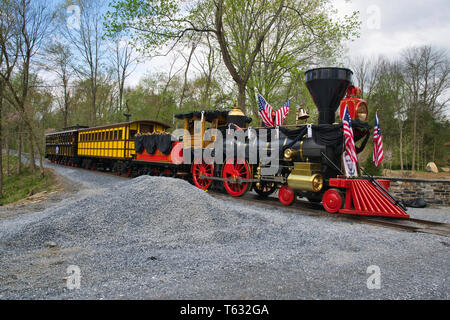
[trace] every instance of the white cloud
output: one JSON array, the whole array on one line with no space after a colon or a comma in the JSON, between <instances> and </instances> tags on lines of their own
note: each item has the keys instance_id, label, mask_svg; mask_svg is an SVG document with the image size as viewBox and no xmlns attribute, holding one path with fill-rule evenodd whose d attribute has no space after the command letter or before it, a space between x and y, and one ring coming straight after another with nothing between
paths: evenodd
<instances>
[{"instance_id":1,"label":"white cloud","mask_svg":"<svg viewBox=\"0 0 450 320\"><path fill-rule=\"evenodd\" d=\"M348 56L376 56L380 54L394 58L403 50L412 46L432 45L450 50L449 31L450 33L450 12L448 1L442 0L418 1L396 0L374 0L370 1L356 0L333 0L332 4L338 11L340 17L347 15L355 10L360 12L362 23L359 39L348 43L349 51Z\"/></svg>"}]
</instances>

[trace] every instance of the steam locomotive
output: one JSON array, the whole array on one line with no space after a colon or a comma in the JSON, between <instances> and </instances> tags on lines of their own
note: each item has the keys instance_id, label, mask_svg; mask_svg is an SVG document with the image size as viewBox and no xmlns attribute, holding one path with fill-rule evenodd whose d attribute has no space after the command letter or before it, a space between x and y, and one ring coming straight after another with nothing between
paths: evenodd
<instances>
[{"instance_id":1,"label":"steam locomotive","mask_svg":"<svg viewBox=\"0 0 450 320\"><path fill-rule=\"evenodd\" d=\"M169 125L150 120L129 122L109 126L90 128L76 128L47 135L46 157L55 162L92 169L98 168L126 175L136 174L163 175L188 179L200 189L223 188L230 196L238 197L253 189L260 197L267 197L278 191L278 199L285 205L291 205L297 197L306 197L309 201L322 203L327 212L349 214L409 218L408 214L389 193L389 181L363 178L358 167L356 177L346 178L343 159L344 145L342 121L335 122L338 107L341 121L346 106L351 116L355 142L362 140L356 151L362 152L370 135L371 128L368 124L368 110L366 101L360 98L360 90L351 85L352 71L344 68L319 68L306 71L306 85L319 111L318 124L301 124L292 129L286 127L272 128L251 128L251 120L236 106L230 111L202 111L176 114L175 118L184 121L184 129L168 134ZM260 151L277 160L277 166L268 163ZM66 137L62 146L57 138L62 136ZM70 150L66 155L59 150ZM206 159L205 154L211 156Z\"/></svg>"}]
</instances>

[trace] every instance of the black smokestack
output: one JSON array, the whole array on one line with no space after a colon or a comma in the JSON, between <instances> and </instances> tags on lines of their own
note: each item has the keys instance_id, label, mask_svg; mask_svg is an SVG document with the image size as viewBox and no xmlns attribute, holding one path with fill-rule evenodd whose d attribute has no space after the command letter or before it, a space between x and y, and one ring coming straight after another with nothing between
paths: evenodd
<instances>
[{"instance_id":1,"label":"black smokestack","mask_svg":"<svg viewBox=\"0 0 450 320\"><path fill-rule=\"evenodd\" d=\"M306 81L306 85L319 111L319 124L332 124L335 120L335 114L340 102L344 96L349 85L350 85L353 72L351 70L344 68L319 68L310 70L305 73Z\"/></svg>"}]
</instances>

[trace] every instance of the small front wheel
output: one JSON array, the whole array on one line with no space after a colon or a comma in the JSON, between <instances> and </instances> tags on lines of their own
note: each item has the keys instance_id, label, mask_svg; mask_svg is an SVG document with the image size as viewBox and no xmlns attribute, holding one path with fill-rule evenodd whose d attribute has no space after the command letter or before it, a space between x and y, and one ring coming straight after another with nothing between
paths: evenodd
<instances>
[{"instance_id":1,"label":"small front wheel","mask_svg":"<svg viewBox=\"0 0 450 320\"><path fill-rule=\"evenodd\" d=\"M330 213L337 213L342 207L344 202L343 199L341 192L337 189L328 189L324 194L322 199L322 203L325 210Z\"/></svg>"},{"instance_id":2,"label":"small front wheel","mask_svg":"<svg viewBox=\"0 0 450 320\"><path fill-rule=\"evenodd\" d=\"M293 204L295 199L295 193L293 189L286 185L285 185L281 187L278 192L278 196L280 201L283 205L289 206Z\"/></svg>"}]
</instances>

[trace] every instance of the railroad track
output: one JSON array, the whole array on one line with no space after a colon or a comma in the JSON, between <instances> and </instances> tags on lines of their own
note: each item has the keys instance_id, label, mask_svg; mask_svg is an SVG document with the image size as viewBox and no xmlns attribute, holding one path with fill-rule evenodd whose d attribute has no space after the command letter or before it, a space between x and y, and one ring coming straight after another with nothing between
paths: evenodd
<instances>
[{"instance_id":1,"label":"railroad track","mask_svg":"<svg viewBox=\"0 0 450 320\"><path fill-rule=\"evenodd\" d=\"M416 219L412 218L408 219L400 219L376 217L336 214L330 214L323 209L322 205L302 200L296 200L292 206L286 206L280 203L277 198L273 197L263 198L252 193L248 193L242 197L232 197L226 194L215 191L208 191L208 193L215 197L222 198L226 200L230 200L264 206L279 207L286 211L291 211L297 214L322 217L329 217L338 220L350 220L355 222L374 225L394 229L401 231L433 234L446 237L450 237L450 224L426 220ZM114 173L96 170L96 173L107 175L114 175ZM132 177L117 176L124 179L129 179ZM88 170L81 168L73 168L75 169Z\"/></svg>"},{"instance_id":2,"label":"railroad track","mask_svg":"<svg viewBox=\"0 0 450 320\"><path fill-rule=\"evenodd\" d=\"M317 204L302 200L298 200L290 207L285 206L279 202L277 198L272 197L262 198L257 195L252 194L248 194L239 198L231 198L236 201L264 206L278 207L288 211L292 211L299 214L322 217L329 217L338 220L347 220L360 223L374 225L409 232L425 233L438 235L446 237L450 237L450 224L432 221L411 218L409 219L399 219L376 217L336 214L331 214L325 211L320 204ZM213 196L225 199L231 199L228 195L214 191L208 192Z\"/></svg>"}]
</instances>

